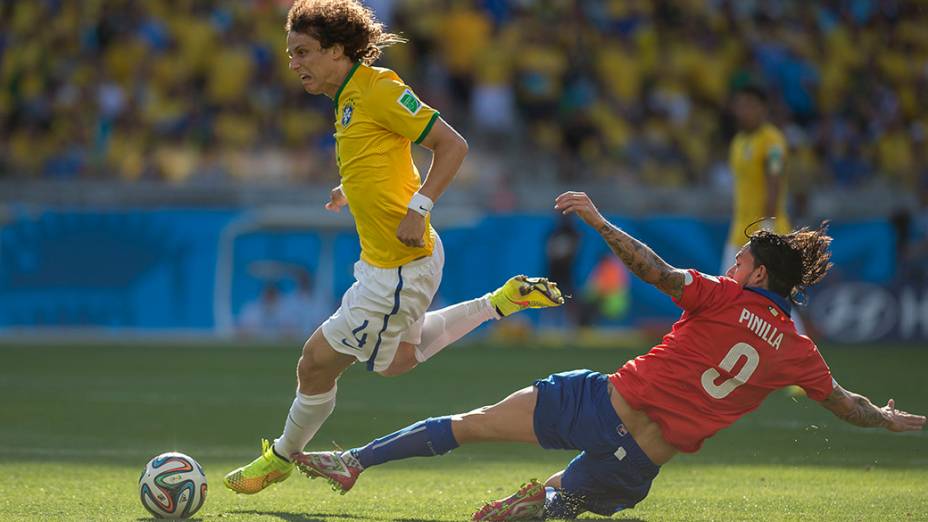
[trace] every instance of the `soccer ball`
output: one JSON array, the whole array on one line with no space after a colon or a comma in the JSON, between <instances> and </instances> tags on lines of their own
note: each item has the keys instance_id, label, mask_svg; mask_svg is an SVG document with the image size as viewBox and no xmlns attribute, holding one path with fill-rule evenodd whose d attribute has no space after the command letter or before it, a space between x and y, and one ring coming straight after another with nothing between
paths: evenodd
<instances>
[{"instance_id":1,"label":"soccer ball","mask_svg":"<svg viewBox=\"0 0 928 522\"><path fill-rule=\"evenodd\" d=\"M148 462L139 479L139 491L142 504L155 518L189 518L200 509L205 501L207 492L207 480L202 468L193 458L178 452L168 452L155 457Z\"/></svg>"}]
</instances>

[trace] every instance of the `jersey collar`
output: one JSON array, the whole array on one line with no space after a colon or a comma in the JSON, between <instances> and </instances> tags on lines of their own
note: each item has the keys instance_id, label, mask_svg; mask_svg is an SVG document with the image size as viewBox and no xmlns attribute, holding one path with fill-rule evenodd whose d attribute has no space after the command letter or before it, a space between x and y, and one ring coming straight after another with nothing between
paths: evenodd
<instances>
[{"instance_id":1,"label":"jersey collar","mask_svg":"<svg viewBox=\"0 0 928 522\"><path fill-rule=\"evenodd\" d=\"M337 108L339 98L341 93L352 77L361 64L361 61L355 63L346 75L341 86L338 89L334 98L334 102Z\"/></svg>"},{"instance_id":2,"label":"jersey collar","mask_svg":"<svg viewBox=\"0 0 928 522\"><path fill-rule=\"evenodd\" d=\"M779 308L789 316L791 316L791 307L788 301L781 296L766 289L755 287L745 287L745 290L759 294L771 301Z\"/></svg>"}]
</instances>

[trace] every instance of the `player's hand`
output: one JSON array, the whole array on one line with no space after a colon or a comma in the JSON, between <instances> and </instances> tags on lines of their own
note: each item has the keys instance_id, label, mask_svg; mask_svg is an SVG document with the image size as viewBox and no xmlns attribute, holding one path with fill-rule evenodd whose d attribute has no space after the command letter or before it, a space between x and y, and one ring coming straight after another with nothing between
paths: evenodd
<instances>
[{"instance_id":1,"label":"player's hand","mask_svg":"<svg viewBox=\"0 0 928 522\"><path fill-rule=\"evenodd\" d=\"M926 423L926 416L914 415L904 411L895 409L894 400L890 398L887 405L880 409L883 416L887 421L886 429L893 432L915 431L923 429Z\"/></svg>"},{"instance_id":2,"label":"player's hand","mask_svg":"<svg viewBox=\"0 0 928 522\"><path fill-rule=\"evenodd\" d=\"M425 244L423 238L425 231L425 217L413 210L409 209L397 229L396 236L404 245L412 247L421 247Z\"/></svg>"},{"instance_id":3,"label":"player's hand","mask_svg":"<svg viewBox=\"0 0 928 522\"><path fill-rule=\"evenodd\" d=\"M585 222L592 227L597 230L603 226L605 220L586 193L580 192L569 191L558 196L555 201L555 209L559 210L564 214L575 213Z\"/></svg>"},{"instance_id":4,"label":"player's hand","mask_svg":"<svg viewBox=\"0 0 928 522\"><path fill-rule=\"evenodd\" d=\"M325 209L337 213L341 211L341 208L347 205L348 201L344 194L340 185L331 190L330 195L330 201L325 204Z\"/></svg>"}]
</instances>

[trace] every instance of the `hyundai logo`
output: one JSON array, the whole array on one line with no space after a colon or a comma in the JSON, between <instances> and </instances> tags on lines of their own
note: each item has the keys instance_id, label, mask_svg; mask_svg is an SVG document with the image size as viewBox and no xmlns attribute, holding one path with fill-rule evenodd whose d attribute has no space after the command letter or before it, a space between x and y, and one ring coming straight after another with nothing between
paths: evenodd
<instances>
[{"instance_id":1,"label":"hyundai logo","mask_svg":"<svg viewBox=\"0 0 928 522\"><path fill-rule=\"evenodd\" d=\"M896 324L898 316L898 308L895 298L888 290L876 285L864 283L846 283L831 287L817 295L810 310L813 322L828 339L840 342L855 343L873 341L879 339L889 333Z\"/></svg>"}]
</instances>

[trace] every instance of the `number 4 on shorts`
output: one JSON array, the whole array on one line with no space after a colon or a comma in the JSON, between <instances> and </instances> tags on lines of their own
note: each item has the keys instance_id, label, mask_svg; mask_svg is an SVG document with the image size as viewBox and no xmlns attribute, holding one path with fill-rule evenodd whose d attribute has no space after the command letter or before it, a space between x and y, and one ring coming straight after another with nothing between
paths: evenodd
<instances>
[{"instance_id":1,"label":"number 4 on shorts","mask_svg":"<svg viewBox=\"0 0 928 522\"><path fill-rule=\"evenodd\" d=\"M369 322L368 320L364 320L362 324L358 327L352 330L352 333L357 344L357 346L354 346L349 343L345 337L341 341L343 345L350 347L348 348L361 349L365 344L368 336L367 333L363 333L359 339L358 333L364 330L368 326Z\"/></svg>"}]
</instances>

